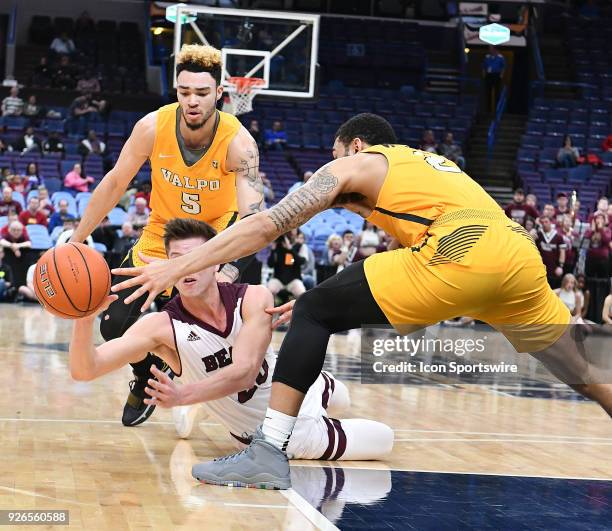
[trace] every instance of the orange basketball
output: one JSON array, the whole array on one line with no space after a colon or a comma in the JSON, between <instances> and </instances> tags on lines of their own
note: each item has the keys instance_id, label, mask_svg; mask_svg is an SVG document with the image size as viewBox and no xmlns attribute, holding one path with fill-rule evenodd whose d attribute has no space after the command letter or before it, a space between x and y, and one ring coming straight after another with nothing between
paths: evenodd
<instances>
[{"instance_id":1,"label":"orange basketball","mask_svg":"<svg viewBox=\"0 0 612 531\"><path fill-rule=\"evenodd\" d=\"M109 268L103 256L95 250L82 243L66 243L50 249L37 262L34 277L34 288L36 296L46 310L56 316L67 319L81 318L91 314L103 301L109 292L111 284L111 277Z\"/></svg>"}]
</instances>

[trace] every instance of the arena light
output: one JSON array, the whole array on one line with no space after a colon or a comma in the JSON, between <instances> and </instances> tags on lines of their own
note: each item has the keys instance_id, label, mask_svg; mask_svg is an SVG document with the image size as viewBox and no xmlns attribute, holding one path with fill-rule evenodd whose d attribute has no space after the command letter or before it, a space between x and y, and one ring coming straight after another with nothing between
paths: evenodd
<instances>
[{"instance_id":1,"label":"arena light","mask_svg":"<svg viewBox=\"0 0 612 531\"><path fill-rule=\"evenodd\" d=\"M165 18L172 23L176 23L177 8L179 7L184 8L188 7L186 4L180 3L176 4L166 7L166 13ZM193 22L198 18L194 15L183 13L181 15L181 24Z\"/></svg>"},{"instance_id":2,"label":"arena light","mask_svg":"<svg viewBox=\"0 0 612 531\"><path fill-rule=\"evenodd\" d=\"M499 24L495 23L480 27L479 32L479 36L480 40L492 45L497 45L502 44L510 40L510 32L509 28Z\"/></svg>"},{"instance_id":3,"label":"arena light","mask_svg":"<svg viewBox=\"0 0 612 531\"><path fill-rule=\"evenodd\" d=\"M162 27L154 27L156 28L152 28L153 34L157 36L162 34L164 30Z\"/></svg>"}]
</instances>

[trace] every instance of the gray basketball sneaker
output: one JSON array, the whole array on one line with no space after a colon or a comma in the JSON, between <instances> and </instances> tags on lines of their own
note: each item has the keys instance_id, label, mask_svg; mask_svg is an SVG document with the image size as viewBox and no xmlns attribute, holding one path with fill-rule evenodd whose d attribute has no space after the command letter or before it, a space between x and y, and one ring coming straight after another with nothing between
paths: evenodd
<instances>
[{"instance_id":1,"label":"gray basketball sneaker","mask_svg":"<svg viewBox=\"0 0 612 531\"><path fill-rule=\"evenodd\" d=\"M289 465L287 456L280 450L265 440L260 427L254 435L251 443L247 448L240 452L208 462L192 466L192 474L194 478L204 483L229 486L268 489L287 489L291 487Z\"/></svg>"}]
</instances>

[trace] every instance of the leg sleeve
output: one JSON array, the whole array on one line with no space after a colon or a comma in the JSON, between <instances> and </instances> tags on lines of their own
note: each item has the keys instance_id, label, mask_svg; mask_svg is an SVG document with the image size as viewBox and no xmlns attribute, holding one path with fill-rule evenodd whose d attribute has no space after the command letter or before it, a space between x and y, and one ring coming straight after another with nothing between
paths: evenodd
<instances>
[{"instance_id":1,"label":"leg sleeve","mask_svg":"<svg viewBox=\"0 0 612 531\"><path fill-rule=\"evenodd\" d=\"M364 324L388 324L388 320L374 299L367 282L362 261L348 267L338 274L300 296L295 304L291 325L282 343L272 381L281 382L305 394L321 372L325 357L329 336L333 333L360 327Z\"/></svg>"}]
</instances>

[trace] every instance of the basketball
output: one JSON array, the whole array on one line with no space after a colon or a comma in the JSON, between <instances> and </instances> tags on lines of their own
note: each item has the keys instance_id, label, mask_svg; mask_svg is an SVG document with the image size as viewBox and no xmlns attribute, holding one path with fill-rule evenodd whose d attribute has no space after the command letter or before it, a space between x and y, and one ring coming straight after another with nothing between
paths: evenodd
<instances>
[{"instance_id":1,"label":"basketball","mask_svg":"<svg viewBox=\"0 0 612 531\"><path fill-rule=\"evenodd\" d=\"M76 319L90 315L103 301L109 292L111 281L110 270L102 255L95 250L82 243L66 243L50 249L38 260L34 275L34 286L35 294L45 310L54 315L66 319Z\"/></svg>"}]
</instances>

